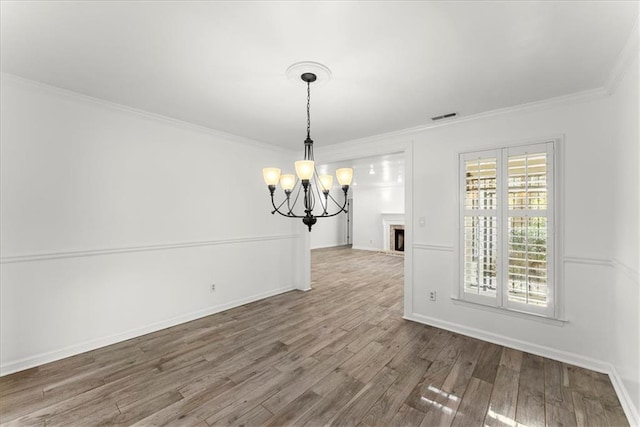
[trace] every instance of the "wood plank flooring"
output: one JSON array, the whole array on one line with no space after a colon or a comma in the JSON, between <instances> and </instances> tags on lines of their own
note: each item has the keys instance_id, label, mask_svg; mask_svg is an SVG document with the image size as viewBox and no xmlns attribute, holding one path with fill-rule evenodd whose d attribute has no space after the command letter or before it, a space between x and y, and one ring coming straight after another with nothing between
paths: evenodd
<instances>
[{"instance_id":1,"label":"wood plank flooring","mask_svg":"<svg viewBox=\"0 0 640 427\"><path fill-rule=\"evenodd\" d=\"M95 425L266 426L544 426L626 426L627 422L608 376L402 319L403 257L339 248L312 251L312 292L294 291L63 360L0 378L0 422L4 425L91 426Z\"/></svg>"}]
</instances>

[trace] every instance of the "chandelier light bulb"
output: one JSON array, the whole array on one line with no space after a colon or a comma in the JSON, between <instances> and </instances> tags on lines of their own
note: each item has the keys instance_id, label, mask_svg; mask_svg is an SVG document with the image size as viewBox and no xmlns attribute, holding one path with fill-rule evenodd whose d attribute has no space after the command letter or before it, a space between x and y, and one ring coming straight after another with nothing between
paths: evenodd
<instances>
[{"instance_id":1,"label":"chandelier light bulb","mask_svg":"<svg viewBox=\"0 0 640 427\"><path fill-rule=\"evenodd\" d=\"M275 186L277 185L280 178L281 170L282 169L271 167L267 167L269 168L263 168L263 176L265 183L269 186Z\"/></svg>"},{"instance_id":2,"label":"chandelier light bulb","mask_svg":"<svg viewBox=\"0 0 640 427\"><path fill-rule=\"evenodd\" d=\"M295 185L295 175L291 174L282 174L280 178L280 183L283 190L287 191L291 191Z\"/></svg>"},{"instance_id":3,"label":"chandelier light bulb","mask_svg":"<svg viewBox=\"0 0 640 427\"><path fill-rule=\"evenodd\" d=\"M331 175L320 175L319 178L321 186L323 191L330 191L331 188L333 183L333 176Z\"/></svg>"},{"instance_id":4,"label":"chandelier light bulb","mask_svg":"<svg viewBox=\"0 0 640 427\"><path fill-rule=\"evenodd\" d=\"M351 168L340 168L342 169L337 169L336 174L338 181L341 186L348 186L351 184L353 177L353 169Z\"/></svg>"},{"instance_id":5,"label":"chandelier light bulb","mask_svg":"<svg viewBox=\"0 0 640 427\"><path fill-rule=\"evenodd\" d=\"M303 160L297 161L295 163L296 174L300 180L309 180L312 178L314 170L314 161L310 160Z\"/></svg>"}]
</instances>

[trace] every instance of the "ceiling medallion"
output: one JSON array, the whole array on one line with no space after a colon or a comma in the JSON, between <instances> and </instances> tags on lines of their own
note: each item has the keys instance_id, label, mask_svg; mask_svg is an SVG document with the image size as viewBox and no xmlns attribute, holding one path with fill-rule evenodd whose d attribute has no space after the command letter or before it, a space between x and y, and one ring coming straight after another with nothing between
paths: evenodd
<instances>
[{"instance_id":1,"label":"ceiling medallion","mask_svg":"<svg viewBox=\"0 0 640 427\"><path fill-rule=\"evenodd\" d=\"M293 64L287 68L286 73L287 76L290 81L296 84L302 84L306 86L306 82L300 77L306 73L311 73L315 75L316 79L314 83L314 87L319 87L324 85L330 81L332 77L332 74L329 68L324 65L317 62L309 61L301 61Z\"/></svg>"}]
</instances>

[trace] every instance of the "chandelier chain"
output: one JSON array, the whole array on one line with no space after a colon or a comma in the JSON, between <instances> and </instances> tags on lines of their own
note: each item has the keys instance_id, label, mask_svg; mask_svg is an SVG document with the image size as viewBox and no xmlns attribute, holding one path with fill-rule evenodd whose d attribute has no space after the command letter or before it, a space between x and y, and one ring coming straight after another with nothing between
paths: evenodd
<instances>
[{"instance_id":1,"label":"chandelier chain","mask_svg":"<svg viewBox=\"0 0 640 427\"><path fill-rule=\"evenodd\" d=\"M307 94L307 139L310 139L310 82L307 82L308 87Z\"/></svg>"}]
</instances>

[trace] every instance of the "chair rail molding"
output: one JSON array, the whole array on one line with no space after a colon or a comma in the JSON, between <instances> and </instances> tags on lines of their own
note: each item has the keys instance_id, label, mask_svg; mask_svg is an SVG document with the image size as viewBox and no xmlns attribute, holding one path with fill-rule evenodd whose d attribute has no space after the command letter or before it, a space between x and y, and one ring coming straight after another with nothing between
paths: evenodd
<instances>
[{"instance_id":1,"label":"chair rail molding","mask_svg":"<svg viewBox=\"0 0 640 427\"><path fill-rule=\"evenodd\" d=\"M201 241L191 241L139 246L132 246L72 251L41 253L11 256L0 257L0 264L7 264L25 262L30 262L50 260L94 256L118 254L136 252L141 252L210 246L239 244L243 243L295 239L300 238L300 234L283 234L281 235L259 236L230 238Z\"/></svg>"}]
</instances>

